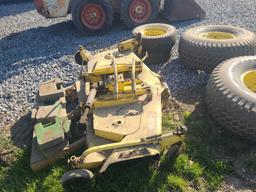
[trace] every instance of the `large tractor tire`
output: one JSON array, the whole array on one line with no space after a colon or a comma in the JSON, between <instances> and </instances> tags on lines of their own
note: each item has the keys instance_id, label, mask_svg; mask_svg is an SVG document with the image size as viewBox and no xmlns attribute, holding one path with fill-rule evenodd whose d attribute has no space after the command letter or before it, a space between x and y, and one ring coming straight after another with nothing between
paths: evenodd
<instances>
[{"instance_id":1,"label":"large tractor tire","mask_svg":"<svg viewBox=\"0 0 256 192\"><path fill-rule=\"evenodd\" d=\"M121 10L120 12L121 18L125 24L128 28L133 28L140 25L147 23L153 22L156 18L158 14L159 6L159 2L156 0L125 0L121 1Z\"/></svg>"},{"instance_id":2,"label":"large tractor tire","mask_svg":"<svg viewBox=\"0 0 256 192\"><path fill-rule=\"evenodd\" d=\"M209 112L212 116L222 127L227 129L245 138L256 141L256 56L246 56L244 57L239 57L228 60L224 62L215 68L208 83L206 90L206 101L208 108Z\"/></svg>"},{"instance_id":3,"label":"large tractor tire","mask_svg":"<svg viewBox=\"0 0 256 192\"><path fill-rule=\"evenodd\" d=\"M216 25L210 26L202 26L194 28L188 30L182 34L179 46L179 57L181 62L192 69L201 70L206 72L211 73L214 68L220 63L228 59L239 56L254 55L256 52L256 35L252 32L245 29L232 26Z\"/></svg>"},{"instance_id":4,"label":"large tractor tire","mask_svg":"<svg viewBox=\"0 0 256 192\"><path fill-rule=\"evenodd\" d=\"M72 16L73 22L76 27L81 34L88 34L103 33L105 32L111 27L113 19L113 13L112 6L110 2L105 0L75 0L73 4L72 5Z\"/></svg>"},{"instance_id":5,"label":"large tractor tire","mask_svg":"<svg viewBox=\"0 0 256 192\"><path fill-rule=\"evenodd\" d=\"M148 63L156 64L165 62L169 60L171 51L176 42L177 36L177 32L176 28L170 25L166 24L156 23L152 23L154 24L147 24L136 27L133 31L133 35L136 36L141 33L142 43L142 47L144 51L148 52L149 58L147 62Z\"/></svg>"}]
</instances>

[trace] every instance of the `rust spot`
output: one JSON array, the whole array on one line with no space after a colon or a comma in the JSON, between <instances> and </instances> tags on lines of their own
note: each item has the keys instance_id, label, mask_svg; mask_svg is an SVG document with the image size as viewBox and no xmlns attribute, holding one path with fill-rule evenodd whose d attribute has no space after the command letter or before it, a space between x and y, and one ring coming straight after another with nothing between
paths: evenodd
<instances>
[{"instance_id":1,"label":"rust spot","mask_svg":"<svg viewBox=\"0 0 256 192\"><path fill-rule=\"evenodd\" d=\"M148 150L145 148L141 148L143 149L134 149L136 150L121 153L118 158L121 159L125 159L130 158L136 156L144 155L148 154Z\"/></svg>"}]
</instances>

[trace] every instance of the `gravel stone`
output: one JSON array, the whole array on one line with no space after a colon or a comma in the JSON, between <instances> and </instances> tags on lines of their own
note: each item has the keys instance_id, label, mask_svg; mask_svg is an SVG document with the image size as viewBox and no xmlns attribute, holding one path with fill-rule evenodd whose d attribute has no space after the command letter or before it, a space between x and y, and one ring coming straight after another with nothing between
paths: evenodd
<instances>
[{"instance_id":1,"label":"gravel stone","mask_svg":"<svg viewBox=\"0 0 256 192\"><path fill-rule=\"evenodd\" d=\"M113 27L109 33L101 36L80 36L75 29L72 23L70 15L64 18L50 19L46 19L37 13L32 2L12 4L0 4L0 110L1 118L0 127L13 122L18 119L21 115L35 104L35 95L41 82L57 77L62 78L67 85L72 84L77 78L80 70L79 66L75 64L73 56L79 45L83 45L91 51L97 52L102 49L117 43L121 40L131 37L131 30L126 30L120 22L116 21ZM179 33L183 32L190 27L206 24L229 24L249 28L255 31L256 27L255 19L256 17L256 0L198 0L201 6L206 10L207 14L206 20L200 21L188 21L171 23L177 28ZM195 86L204 86L209 76L202 72L192 71L179 63L176 44L171 60L164 64L156 66L152 64L148 67L164 76L174 96L180 90Z\"/></svg>"}]
</instances>

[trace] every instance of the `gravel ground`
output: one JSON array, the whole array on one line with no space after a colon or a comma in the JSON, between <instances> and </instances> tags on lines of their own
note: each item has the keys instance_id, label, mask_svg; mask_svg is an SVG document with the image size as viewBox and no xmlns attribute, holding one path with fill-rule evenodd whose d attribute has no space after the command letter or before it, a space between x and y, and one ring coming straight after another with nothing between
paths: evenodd
<instances>
[{"instance_id":1,"label":"gravel ground","mask_svg":"<svg viewBox=\"0 0 256 192\"><path fill-rule=\"evenodd\" d=\"M75 30L70 17L48 20L39 15L34 9L33 3L27 2L27 3L0 5L0 93L0 126L11 123L21 116L22 113L33 106L35 101L35 95L37 91L39 83L57 77L62 78L66 84L70 84L74 82L78 76L79 68L74 62L73 55L80 44L85 45L90 51L95 51L111 45L131 36L131 31L124 28L120 22L116 22L111 30L108 34L101 36L92 36L82 37ZM255 7L256 0L200 0L198 1L207 13L207 19L199 22L192 21L173 23L177 28L180 33L190 27L205 24L231 24L256 30L256 25L255 20L256 16ZM177 46L171 61L160 66L149 66L155 71L162 74L166 79L174 96L179 90L196 85L205 85L208 75L190 70L184 67L177 58Z\"/></svg>"}]
</instances>

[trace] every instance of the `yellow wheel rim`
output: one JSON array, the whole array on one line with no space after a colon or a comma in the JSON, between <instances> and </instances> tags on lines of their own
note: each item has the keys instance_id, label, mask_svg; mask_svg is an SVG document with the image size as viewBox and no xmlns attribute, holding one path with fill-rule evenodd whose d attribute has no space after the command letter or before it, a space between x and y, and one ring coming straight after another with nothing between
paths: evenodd
<instances>
[{"instance_id":1,"label":"yellow wheel rim","mask_svg":"<svg viewBox=\"0 0 256 192\"><path fill-rule=\"evenodd\" d=\"M156 28L148 28L150 29L145 29L142 31L142 35L147 36L160 36L165 34L168 32L164 29Z\"/></svg>"},{"instance_id":2,"label":"yellow wheel rim","mask_svg":"<svg viewBox=\"0 0 256 192\"><path fill-rule=\"evenodd\" d=\"M242 79L243 84L250 90L255 93L256 93L256 70L252 70L254 71L245 72L247 73L243 74Z\"/></svg>"},{"instance_id":3,"label":"yellow wheel rim","mask_svg":"<svg viewBox=\"0 0 256 192\"><path fill-rule=\"evenodd\" d=\"M236 38L236 35L232 34L232 33L217 31L214 31L210 32L206 32L201 34L200 37L208 39L217 40L223 40Z\"/></svg>"}]
</instances>

